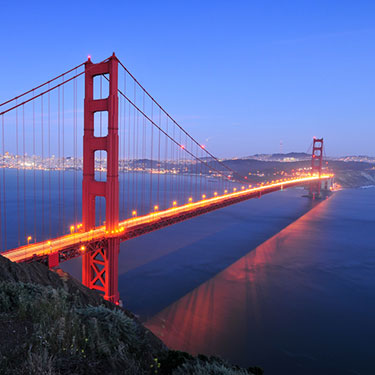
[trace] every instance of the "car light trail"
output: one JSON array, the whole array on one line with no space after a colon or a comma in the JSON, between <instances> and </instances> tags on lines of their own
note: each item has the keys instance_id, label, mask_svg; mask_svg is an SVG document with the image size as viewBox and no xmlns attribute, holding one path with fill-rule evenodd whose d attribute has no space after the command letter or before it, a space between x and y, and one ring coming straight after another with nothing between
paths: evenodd
<instances>
[{"instance_id":1,"label":"car light trail","mask_svg":"<svg viewBox=\"0 0 375 375\"><path fill-rule=\"evenodd\" d=\"M87 244L107 238L119 237L120 241L130 239L125 235L136 228L145 228L141 234L147 233L159 228L152 229L152 226L161 221L165 221L169 219L174 220L171 224L217 209L217 208L236 203L240 201L260 196L271 192L320 180L327 180L334 176L330 174L325 175L301 177L260 186L241 190L230 193L225 192L224 195L215 195L211 198L203 197L201 201L193 202L190 197L188 203L180 206L175 206L166 210L158 211L158 206L154 207L155 211L146 215L137 217L135 211L133 211L133 217L120 222L118 228L108 231L105 226L102 226L86 232L76 232L57 238L30 244L4 252L2 255L15 262L20 262L36 258L44 257L50 254L62 251L66 249L77 248L79 255L89 250ZM159 227L170 225L170 224L164 224ZM199 213L194 215L195 210Z\"/></svg>"}]
</instances>

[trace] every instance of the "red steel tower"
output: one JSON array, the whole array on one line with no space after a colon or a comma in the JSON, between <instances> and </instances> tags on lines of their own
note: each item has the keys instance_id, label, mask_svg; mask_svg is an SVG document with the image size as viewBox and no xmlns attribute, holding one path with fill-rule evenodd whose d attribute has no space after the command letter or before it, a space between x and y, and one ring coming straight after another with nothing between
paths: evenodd
<instances>
[{"instance_id":1,"label":"red steel tower","mask_svg":"<svg viewBox=\"0 0 375 375\"><path fill-rule=\"evenodd\" d=\"M83 175L82 198L82 217L83 229L88 232L95 228L95 200L97 196L105 198L105 208L106 229L109 233L109 237L88 248L82 259L82 280L84 285L104 293L104 298L115 303L119 302L118 283L118 268L119 238L110 238L110 233L117 229L119 220L119 189L118 168L119 148L118 125L118 60L114 54L109 59L101 63L93 64L90 59L86 62L85 69L84 129L83 144ZM106 181L96 181L95 176L95 153L99 149L107 152L107 176ZM102 99L94 99L94 76L109 74L109 97ZM108 112L108 135L101 137L94 136L94 116L95 112Z\"/></svg>"},{"instance_id":2,"label":"red steel tower","mask_svg":"<svg viewBox=\"0 0 375 375\"><path fill-rule=\"evenodd\" d=\"M314 137L313 139L312 156L312 163L311 165L312 173L321 176L323 157L323 138L319 139L318 139ZM321 186L321 182L319 181L310 185L310 194L313 198L318 197L320 196Z\"/></svg>"}]
</instances>

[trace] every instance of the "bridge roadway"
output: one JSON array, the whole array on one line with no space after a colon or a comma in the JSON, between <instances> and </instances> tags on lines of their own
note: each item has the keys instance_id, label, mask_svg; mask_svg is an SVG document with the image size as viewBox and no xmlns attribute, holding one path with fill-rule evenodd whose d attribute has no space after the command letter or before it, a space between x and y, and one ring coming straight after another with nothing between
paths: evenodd
<instances>
[{"instance_id":1,"label":"bridge roadway","mask_svg":"<svg viewBox=\"0 0 375 375\"><path fill-rule=\"evenodd\" d=\"M7 251L1 254L11 260L16 262L47 261L50 254L59 253L59 262L77 257L90 250L92 246L112 237L118 237L122 242L170 225L171 225L208 212L253 198L261 197L262 195L288 188L306 185L316 182L320 179L321 181L330 179L334 176L326 174L327 175L300 177L281 181L262 186L245 189L219 196L216 196L198 201L160 211L154 212L143 216L131 218L120 222L117 229L110 232L103 226L94 229L87 232L77 232L57 238L30 244Z\"/></svg>"}]
</instances>

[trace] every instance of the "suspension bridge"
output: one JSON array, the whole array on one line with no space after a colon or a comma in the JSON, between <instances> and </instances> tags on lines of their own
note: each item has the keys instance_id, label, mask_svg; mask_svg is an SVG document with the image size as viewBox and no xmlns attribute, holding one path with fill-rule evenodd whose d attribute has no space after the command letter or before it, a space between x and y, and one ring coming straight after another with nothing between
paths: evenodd
<instances>
[{"instance_id":1,"label":"suspension bridge","mask_svg":"<svg viewBox=\"0 0 375 375\"><path fill-rule=\"evenodd\" d=\"M114 54L100 63L93 63L90 58L85 62L22 94L0 104L1 129L0 216L0 236L1 254L16 262L41 261L55 268L60 262L82 256L82 280L83 284L102 293L107 300L118 303L118 258L120 243L136 237L242 201L296 186L307 186L311 197L319 196L322 188L329 189L333 175L323 169L323 139L313 139L311 169L295 174L284 173L270 181L252 182L217 158L183 128L148 92Z\"/></svg>"}]
</instances>

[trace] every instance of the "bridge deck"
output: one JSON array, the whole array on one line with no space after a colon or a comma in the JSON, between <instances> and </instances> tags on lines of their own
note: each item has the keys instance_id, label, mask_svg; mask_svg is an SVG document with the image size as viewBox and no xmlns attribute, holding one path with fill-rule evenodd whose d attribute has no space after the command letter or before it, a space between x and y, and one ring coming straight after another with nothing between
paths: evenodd
<instances>
[{"instance_id":1,"label":"bridge deck","mask_svg":"<svg viewBox=\"0 0 375 375\"><path fill-rule=\"evenodd\" d=\"M78 232L42 242L34 243L10 250L6 252L2 253L2 255L13 261L18 262L47 259L49 254L59 253L60 261L67 260L81 255L86 251L90 251L90 247L93 243L97 243L111 237L119 237L120 241L125 241L156 230L220 208L276 191L292 187L304 185L321 180L329 180L333 175L323 175L321 176L311 176L298 178L247 189L190 203L180 206L148 214L144 216L131 218L120 222L118 229L109 233L104 226L99 227L87 232Z\"/></svg>"}]
</instances>

